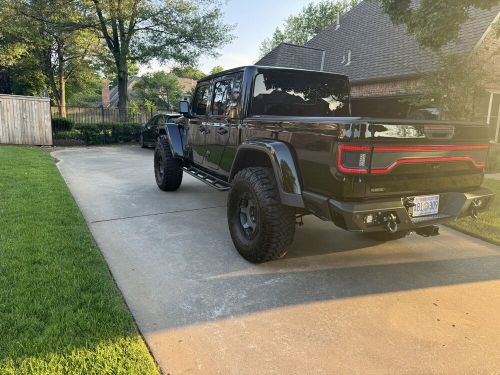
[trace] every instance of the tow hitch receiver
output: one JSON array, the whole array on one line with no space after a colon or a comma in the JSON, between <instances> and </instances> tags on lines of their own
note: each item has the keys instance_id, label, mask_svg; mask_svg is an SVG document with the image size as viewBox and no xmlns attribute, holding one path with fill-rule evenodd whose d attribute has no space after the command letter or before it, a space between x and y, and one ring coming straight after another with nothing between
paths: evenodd
<instances>
[{"instance_id":1,"label":"tow hitch receiver","mask_svg":"<svg viewBox=\"0 0 500 375\"><path fill-rule=\"evenodd\" d=\"M415 231L415 233L421 236L426 237L438 236L440 234L439 231L439 227L437 226L426 226L428 227L417 228Z\"/></svg>"}]
</instances>

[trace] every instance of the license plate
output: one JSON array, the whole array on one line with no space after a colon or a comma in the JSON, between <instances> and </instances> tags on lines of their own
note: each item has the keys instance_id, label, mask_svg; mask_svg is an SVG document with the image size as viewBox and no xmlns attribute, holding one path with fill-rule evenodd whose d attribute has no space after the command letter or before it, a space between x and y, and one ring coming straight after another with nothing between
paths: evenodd
<instances>
[{"instance_id":1,"label":"license plate","mask_svg":"<svg viewBox=\"0 0 500 375\"><path fill-rule=\"evenodd\" d=\"M412 217L419 217L437 214L439 211L439 203L440 195L430 195L428 196L418 196L414 198L414 206L412 212Z\"/></svg>"}]
</instances>

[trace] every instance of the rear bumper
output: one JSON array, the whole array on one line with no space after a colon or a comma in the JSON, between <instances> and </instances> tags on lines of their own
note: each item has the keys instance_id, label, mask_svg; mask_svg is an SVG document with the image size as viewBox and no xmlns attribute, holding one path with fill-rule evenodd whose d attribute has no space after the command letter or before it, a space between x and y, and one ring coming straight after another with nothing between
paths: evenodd
<instances>
[{"instance_id":1,"label":"rear bumper","mask_svg":"<svg viewBox=\"0 0 500 375\"><path fill-rule=\"evenodd\" d=\"M494 194L486 188L481 188L476 190L464 193L452 192L440 194L440 202L439 213L435 215L417 218L412 218L403 203L403 198L368 202L343 202L328 198L322 199L318 195L305 193L306 202L311 203L311 211L321 218L333 221L336 225L349 231L372 232L384 230L382 217L393 214L397 217L398 230L410 230L451 221L471 215L474 208L478 212L487 211L494 198ZM478 202L482 203L480 207L476 207ZM371 214L374 220L368 220Z\"/></svg>"}]
</instances>

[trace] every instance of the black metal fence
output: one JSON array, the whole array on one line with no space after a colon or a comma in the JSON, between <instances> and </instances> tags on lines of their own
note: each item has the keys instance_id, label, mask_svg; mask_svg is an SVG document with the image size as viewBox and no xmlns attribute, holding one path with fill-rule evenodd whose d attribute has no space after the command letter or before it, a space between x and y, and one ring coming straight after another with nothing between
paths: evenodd
<instances>
[{"instance_id":1,"label":"black metal fence","mask_svg":"<svg viewBox=\"0 0 500 375\"><path fill-rule=\"evenodd\" d=\"M143 124L150 120L152 116L161 111L157 109L154 110L131 108L130 107L126 113L121 112L118 108L83 107L66 107L66 118L76 124L95 124L118 123L124 122L129 123ZM52 107L51 112L52 118L60 117L59 111L58 107Z\"/></svg>"}]
</instances>

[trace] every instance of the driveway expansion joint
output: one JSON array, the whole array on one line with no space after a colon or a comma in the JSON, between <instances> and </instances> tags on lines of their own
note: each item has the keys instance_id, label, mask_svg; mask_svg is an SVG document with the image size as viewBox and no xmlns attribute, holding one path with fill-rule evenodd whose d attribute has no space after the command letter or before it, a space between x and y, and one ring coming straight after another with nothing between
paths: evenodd
<instances>
[{"instance_id":1,"label":"driveway expansion joint","mask_svg":"<svg viewBox=\"0 0 500 375\"><path fill-rule=\"evenodd\" d=\"M157 213L147 214L142 215L128 216L116 218L106 219L91 221L90 224L96 224L100 223L117 221L133 219L147 217L158 216L172 214L200 211L228 207L225 205L221 205L219 206L215 206L183 210L176 210Z\"/></svg>"}]
</instances>

